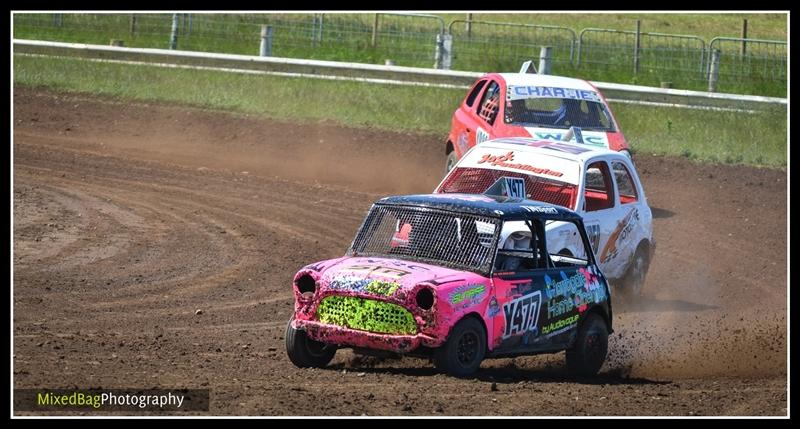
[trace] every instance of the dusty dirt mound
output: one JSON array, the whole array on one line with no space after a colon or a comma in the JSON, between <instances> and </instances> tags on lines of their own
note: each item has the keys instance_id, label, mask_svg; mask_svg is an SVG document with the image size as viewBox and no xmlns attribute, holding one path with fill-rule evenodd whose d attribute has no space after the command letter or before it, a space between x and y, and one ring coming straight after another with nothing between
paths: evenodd
<instances>
[{"instance_id":1,"label":"dusty dirt mound","mask_svg":"<svg viewBox=\"0 0 800 429\"><path fill-rule=\"evenodd\" d=\"M437 374L429 363L420 359L382 360L340 351L328 370L298 370L286 358L281 336L292 309L289 282L296 269L311 261L338 256L345 250L371 202L387 194L428 192L440 181L444 160L441 137L349 129L330 124L306 125L164 105L133 104L15 89L14 101L14 387L118 387L145 386L210 388L214 414L507 414L532 415L614 414L786 414L786 172L743 167L695 165L684 160L637 154L636 163L655 214L656 254L641 300L631 303L615 301L615 327L608 364L598 380L565 379L562 355L487 361L475 380L460 380Z\"/></svg>"}]
</instances>

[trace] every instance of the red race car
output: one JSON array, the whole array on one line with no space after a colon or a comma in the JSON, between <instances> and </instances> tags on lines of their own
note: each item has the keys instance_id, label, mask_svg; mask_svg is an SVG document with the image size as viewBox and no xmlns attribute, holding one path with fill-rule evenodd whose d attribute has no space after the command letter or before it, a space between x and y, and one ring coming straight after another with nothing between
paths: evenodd
<instances>
[{"instance_id":1,"label":"red race car","mask_svg":"<svg viewBox=\"0 0 800 429\"><path fill-rule=\"evenodd\" d=\"M592 84L584 80L548 75L522 73L489 73L478 79L453 115L451 129L446 144L446 171L450 170L468 149L487 140L505 137L532 137L543 140L565 140L622 152L630 158L629 146L605 98Z\"/></svg>"}]
</instances>

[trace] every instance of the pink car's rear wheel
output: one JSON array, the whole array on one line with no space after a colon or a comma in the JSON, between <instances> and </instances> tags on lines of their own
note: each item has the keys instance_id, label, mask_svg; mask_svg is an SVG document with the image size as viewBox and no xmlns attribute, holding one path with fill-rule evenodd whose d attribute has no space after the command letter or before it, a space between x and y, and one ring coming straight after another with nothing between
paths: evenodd
<instances>
[{"instance_id":1,"label":"pink car's rear wheel","mask_svg":"<svg viewBox=\"0 0 800 429\"><path fill-rule=\"evenodd\" d=\"M591 312L582 323L574 344L571 348L566 351L566 357L567 369L570 374L585 377L591 377L596 375L604 363L607 354L608 340L608 329L604 320L598 313Z\"/></svg>"}]
</instances>

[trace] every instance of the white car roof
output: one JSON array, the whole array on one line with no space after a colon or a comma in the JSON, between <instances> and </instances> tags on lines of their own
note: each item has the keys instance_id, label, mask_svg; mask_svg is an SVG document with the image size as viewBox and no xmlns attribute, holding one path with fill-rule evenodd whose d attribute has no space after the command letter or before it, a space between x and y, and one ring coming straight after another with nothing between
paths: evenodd
<instances>
[{"instance_id":1,"label":"white car roof","mask_svg":"<svg viewBox=\"0 0 800 429\"><path fill-rule=\"evenodd\" d=\"M479 168L495 169L528 174L578 185L580 181L581 166L591 159L600 156L607 159L628 160L623 154L603 148L597 148L589 146L583 144L518 137L490 140L480 143L465 154L455 167ZM510 152L513 159L507 159Z\"/></svg>"},{"instance_id":2,"label":"white car roof","mask_svg":"<svg viewBox=\"0 0 800 429\"><path fill-rule=\"evenodd\" d=\"M529 85L567 88L597 92L588 82L580 79L549 75L522 73L498 73L505 80L507 85L512 86L527 86Z\"/></svg>"}]
</instances>

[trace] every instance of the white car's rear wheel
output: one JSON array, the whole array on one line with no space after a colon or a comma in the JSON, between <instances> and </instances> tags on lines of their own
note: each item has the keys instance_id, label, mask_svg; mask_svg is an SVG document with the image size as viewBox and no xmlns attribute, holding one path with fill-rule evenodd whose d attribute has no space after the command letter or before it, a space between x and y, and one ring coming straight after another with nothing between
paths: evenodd
<instances>
[{"instance_id":1,"label":"white car's rear wheel","mask_svg":"<svg viewBox=\"0 0 800 429\"><path fill-rule=\"evenodd\" d=\"M648 258L647 251L645 246L639 246L635 253L627 275L623 283L622 291L625 296L633 298L640 295L644 285L648 268Z\"/></svg>"}]
</instances>

